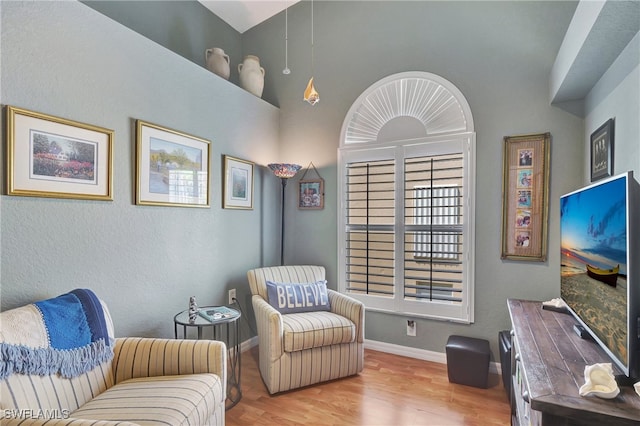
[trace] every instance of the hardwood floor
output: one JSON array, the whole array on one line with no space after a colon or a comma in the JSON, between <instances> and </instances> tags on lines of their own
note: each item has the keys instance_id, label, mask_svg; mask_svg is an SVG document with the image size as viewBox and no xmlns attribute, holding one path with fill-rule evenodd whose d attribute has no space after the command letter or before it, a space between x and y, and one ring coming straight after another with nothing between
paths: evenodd
<instances>
[{"instance_id":1,"label":"hardwood floor","mask_svg":"<svg viewBox=\"0 0 640 426\"><path fill-rule=\"evenodd\" d=\"M482 389L449 383L445 365L365 349L365 364L363 372L356 376L269 396L258 370L258 347L242 353L242 371L241 384L243 396L238 404L226 412L226 426L262 425L371 425L423 425L438 426L461 425L510 425L510 410L508 400L499 375L490 375L490 389Z\"/></svg>"}]
</instances>

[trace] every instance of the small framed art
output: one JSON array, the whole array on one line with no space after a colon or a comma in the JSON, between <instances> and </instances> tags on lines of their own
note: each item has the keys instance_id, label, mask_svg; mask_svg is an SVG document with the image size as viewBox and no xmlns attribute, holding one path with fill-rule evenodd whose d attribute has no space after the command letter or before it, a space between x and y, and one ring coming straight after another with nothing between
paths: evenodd
<instances>
[{"instance_id":1,"label":"small framed art","mask_svg":"<svg viewBox=\"0 0 640 426\"><path fill-rule=\"evenodd\" d=\"M613 175L613 163L614 133L614 119L609 119L601 126L597 130L591 134L590 145L591 161L590 159L591 182Z\"/></svg>"},{"instance_id":2,"label":"small framed art","mask_svg":"<svg viewBox=\"0 0 640 426\"><path fill-rule=\"evenodd\" d=\"M232 209L253 209L253 178L254 164L248 161L226 155L223 156L224 167L223 208Z\"/></svg>"},{"instance_id":3,"label":"small framed art","mask_svg":"<svg viewBox=\"0 0 640 426\"><path fill-rule=\"evenodd\" d=\"M505 137L504 142L502 211L502 259L536 261L545 261L547 253L547 237L549 182L550 133Z\"/></svg>"},{"instance_id":4,"label":"small framed art","mask_svg":"<svg viewBox=\"0 0 640 426\"><path fill-rule=\"evenodd\" d=\"M324 181L321 177L317 179L303 180L299 181L299 209L304 210L324 209Z\"/></svg>"},{"instance_id":5,"label":"small framed art","mask_svg":"<svg viewBox=\"0 0 640 426\"><path fill-rule=\"evenodd\" d=\"M11 106L6 106L7 150L7 195L98 200L113 200L112 185L112 171L113 131L100 127Z\"/></svg>"},{"instance_id":6,"label":"small framed art","mask_svg":"<svg viewBox=\"0 0 640 426\"><path fill-rule=\"evenodd\" d=\"M137 119L136 126L136 205L147 205L189 207L209 207L210 144L208 140Z\"/></svg>"}]
</instances>

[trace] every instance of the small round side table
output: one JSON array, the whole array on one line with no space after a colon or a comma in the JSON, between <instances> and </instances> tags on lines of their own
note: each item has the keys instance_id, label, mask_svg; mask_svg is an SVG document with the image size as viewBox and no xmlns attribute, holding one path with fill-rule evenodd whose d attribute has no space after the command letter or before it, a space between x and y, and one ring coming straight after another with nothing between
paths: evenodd
<instances>
[{"instance_id":1,"label":"small round side table","mask_svg":"<svg viewBox=\"0 0 640 426\"><path fill-rule=\"evenodd\" d=\"M196 318L194 322L189 322L189 314L188 309L179 313L174 316L174 330L175 338L178 339L178 328L182 325L182 338L187 338L187 334L188 328L197 327L197 340L203 339L203 329L212 329L212 339L222 341L227 345L228 352L227 393L227 398L226 411L235 406L240 400L242 396L241 385L240 329L238 321L242 314L236 309L224 307L230 311L230 315L222 318L210 320L203 317L199 314ZM198 309L206 312L217 307L214 306L205 306Z\"/></svg>"}]
</instances>

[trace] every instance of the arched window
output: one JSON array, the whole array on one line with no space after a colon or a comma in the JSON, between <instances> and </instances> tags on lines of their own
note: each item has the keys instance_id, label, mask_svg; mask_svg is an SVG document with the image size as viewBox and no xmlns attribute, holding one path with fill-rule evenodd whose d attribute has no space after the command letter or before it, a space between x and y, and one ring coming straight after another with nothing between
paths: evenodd
<instances>
[{"instance_id":1,"label":"arched window","mask_svg":"<svg viewBox=\"0 0 640 426\"><path fill-rule=\"evenodd\" d=\"M371 86L357 99L348 112L342 128L339 152L339 175L338 262L340 291L365 302L367 309L473 323L474 255L475 136L471 111L465 98L453 84L439 76L424 72L407 72L389 76Z\"/></svg>"}]
</instances>

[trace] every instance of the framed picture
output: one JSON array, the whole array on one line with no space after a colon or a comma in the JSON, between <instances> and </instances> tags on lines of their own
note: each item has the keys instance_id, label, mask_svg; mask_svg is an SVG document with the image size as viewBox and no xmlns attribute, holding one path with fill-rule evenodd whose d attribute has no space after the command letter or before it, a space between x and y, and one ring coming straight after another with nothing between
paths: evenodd
<instances>
[{"instance_id":1,"label":"framed picture","mask_svg":"<svg viewBox=\"0 0 640 426\"><path fill-rule=\"evenodd\" d=\"M7 195L98 200L113 200L112 185L112 171L113 131L100 127L10 106L6 106L7 148Z\"/></svg>"},{"instance_id":2,"label":"framed picture","mask_svg":"<svg viewBox=\"0 0 640 426\"><path fill-rule=\"evenodd\" d=\"M209 208L210 141L178 131L166 128L137 119L136 130L136 205L147 205Z\"/></svg>"},{"instance_id":3,"label":"framed picture","mask_svg":"<svg viewBox=\"0 0 640 426\"><path fill-rule=\"evenodd\" d=\"M591 148L591 159L590 163L591 177L591 182L613 175L613 163L614 133L614 120L610 119L591 134L590 144Z\"/></svg>"},{"instance_id":4,"label":"framed picture","mask_svg":"<svg viewBox=\"0 0 640 426\"><path fill-rule=\"evenodd\" d=\"M224 167L223 208L236 209L253 209L253 179L254 163L226 155L224 157Z\"/></svg>"},{"instance_id":5,"label":"framed picture","mask_svg":"<svg viewBox=\"0 0 640 426\"><path fill-rule=\"evenodd\" d=\"M299 180L299 204L298 206L300 210L315 210L324 208L324 180L321 178L318 179L306 180Z\"/></svg>"},{"instance_id":6,"label":"framed picture","mask_svg":"<svg viewBox=\"0 0 640 426\"><path fill-rule=\"evenodd\" d=\"M504 137L503 177L502 200L502 259L533 261L546 261L547 251L550 143L550 133Z\"/></svg>"}]
</instances>

